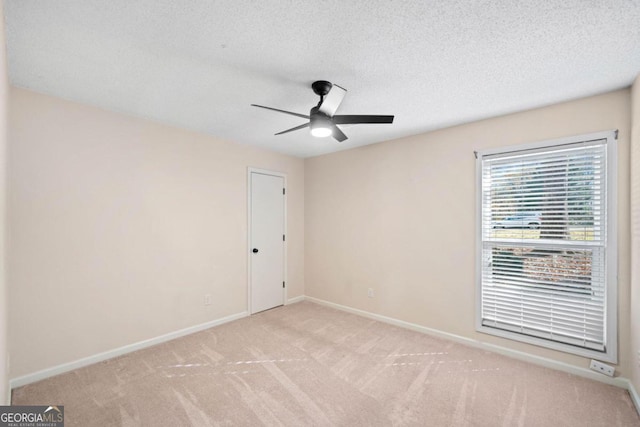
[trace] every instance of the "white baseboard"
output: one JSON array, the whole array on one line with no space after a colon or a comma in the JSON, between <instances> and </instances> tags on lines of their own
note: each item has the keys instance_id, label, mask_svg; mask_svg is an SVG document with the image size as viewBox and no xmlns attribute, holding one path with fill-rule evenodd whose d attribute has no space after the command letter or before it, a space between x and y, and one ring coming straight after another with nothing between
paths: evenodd
<instances>
[{"instance_id":1,"label":"white baseboard","mask_svg":"<svg viewBox=\"0 0 640 427\"><path fill-rule=\"evenodd\" d=\"M630 380L627 380L628 384L627 385L627 389L638 413L640 414L640 396L635 388L633 384Z\"/></svg>"},{"instance_id":2,"label":"white baseboard","mask_svg":"<svg viewBox=\"0 0 640 427\"><path fill-rule=\"evenodd\" d=\"M305 300L386 323L412 330L433 336L446 339L503 355L553 369L602 382L608 384L617 386L628 390L631 383L628 379L621 377L612 378L590 370L565 363L492 344L426 327L412 323L357 309L312 297L306 296Z\"/></svg>"},{"instance_id":3,"label":"white baseboard","mask_svg":"<svg viewBox=\"0 0 640 427\"><path fill-rule=\"evenodd\" d=\"M305 296L304 295L300 295L302 296L295 297L288 299L285 305L287 305L297 303L305 300Z\"/></svg>"},{"instance_id":4,"label":"white baseboard","mask_svg":"<svg viewBox=\"0 0 640 427\"><path fill-rule=\"evenodd\" d=\"M59 365L15 378L10 380L10 389L16 388L67 372L76 369L80 368L155 345L226 323L249 316L246 311L172 332L156 337L128 345L70 362Z\"/></svg>"}]
</instances>

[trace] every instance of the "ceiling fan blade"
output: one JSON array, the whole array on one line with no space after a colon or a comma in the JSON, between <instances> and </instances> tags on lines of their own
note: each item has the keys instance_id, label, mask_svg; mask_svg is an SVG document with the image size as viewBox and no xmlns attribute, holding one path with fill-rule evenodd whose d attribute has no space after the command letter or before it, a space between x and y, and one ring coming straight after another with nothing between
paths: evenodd
<instances>
[{"instance_id":1,"label":"ceiling fan blade","mask_svg":"<svg viewBox=\"0 0 640 427\"><path fill-rule=\"evenodd\" d=\"M297 117L309 119L308 115L301 114L288 111L260 105L255 104L251 104L251 106L262 108L279 112L295 116Z\"/></svg>"},{"instance_id":2,"label":"ceiling fan blade","mask_svg":"<svg viewBox=\"0 0 640 427\"><path fill-rule=\"evenodd\" d=\"M310 123L305 123L305 124L280 132L275 134L275 135L279 135L287 133L301 129L308 127L309 127Z\"/></svg>"},{"instance_id":3,"label":"ceiling fan blade","mask_svg":"<svg viewBox=\"0 0 640 427\"><path fill-rule=\"evenodd\" d=\"M331 119L337 124L364 124L387 123L393 123L394 117L393 115L336 115Z\"/></svg>"},{"instance_id":4,"label":"ceiling fan blade","mask_svg":"<svg viewBox=\"0 0 640 427\"><path fill-rule=\"evenodd\" d=\"M337 140L339 142L343 142L344 140L348 139L346 135L334 124L332 124L331 128L332 130L332 134L333 138Z\"/></svg>"},{"instance_id":5,"label":"ceiling fan blade","mask_svg":"<svg viewBox=\"0 0 640 427\"><path fill-rule=\"evenodd\" d=\"M331 117L333 116L340 105L345 96L347 91L343 88L337 85L333 84L331 89L328 94L324 98L322 103L319 107L319 111L328 116Z\"/></svg>"}]
</instances>

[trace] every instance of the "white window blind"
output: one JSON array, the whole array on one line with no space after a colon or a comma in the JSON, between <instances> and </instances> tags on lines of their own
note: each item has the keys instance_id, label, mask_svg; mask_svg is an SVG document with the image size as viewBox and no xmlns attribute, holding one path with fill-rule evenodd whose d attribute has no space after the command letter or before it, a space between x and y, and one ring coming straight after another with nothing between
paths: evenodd
<instances>
[{"instance_id":1,"label":"white window blind","mask_svg":"<svg viewBox=\"0 0 640 427\"><path fill-rule=\"evenodd\" d=\"M608 138L604 137L508 152L484 154L480 156L481 190L481 225L479 322L481 331L500 331L499 335L532 339L537 343L544 341L568 347L606 354L609 336L607 310L610 294L608 284L607 248L609 227L608 196Z\"/></svg>"}]
</instances>

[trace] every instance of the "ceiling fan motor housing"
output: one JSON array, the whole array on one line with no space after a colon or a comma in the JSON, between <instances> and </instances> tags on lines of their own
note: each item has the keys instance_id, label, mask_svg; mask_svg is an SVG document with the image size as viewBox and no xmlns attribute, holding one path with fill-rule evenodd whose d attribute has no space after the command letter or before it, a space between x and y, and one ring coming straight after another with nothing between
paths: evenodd
<instances>
[{"instance_id":1,"label":"ceiling fan motor housing","mask_svg":"<svg viewBox=\"0 0 640 427\"><path fill-rule=\"evenodd\" d=\"M330 117L319 111L319 107L315 107L311 108L310 113L310 121L309 125L313 136L330 136L333 124Z\"/></svg>"}]
</instances>

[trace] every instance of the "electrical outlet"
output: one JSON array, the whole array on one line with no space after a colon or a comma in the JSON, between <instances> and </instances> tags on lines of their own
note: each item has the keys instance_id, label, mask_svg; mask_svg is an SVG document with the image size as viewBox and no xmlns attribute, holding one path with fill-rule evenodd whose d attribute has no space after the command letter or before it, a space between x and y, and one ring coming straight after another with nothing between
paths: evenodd
<instances>
[{"instance_id":1,"label":"electrical outlet","mask_svg":"<svg viewBox=\"0 0 640 427\"><path fill-rule=\"evenodd\" d=\"M599 362L595 360L591 360L590 369L595 371L609 376L612 377L614 376L615 368L606 364Z\"/></svg>"},{"instance_id":2,"label":"electrical outlet","mask_svg":"<svg viewBox=\"0 0 640 427\"><path fill-rule=\"evenodd\" d=\"M368 288L367 295L369 298L373 298L375 296L375 292L374 292L373 288Z\"/></svg>"},{"instance_id":3,"label":"electrical outlet","mask_svg":"<svg viewBox=\"0 0 640 427\"><path fill-rule=\"evenodd\" d=\"M210 294L206 294L204 297L204 305L211 305L211 296Z\"/></svg>"}]
</instances>

